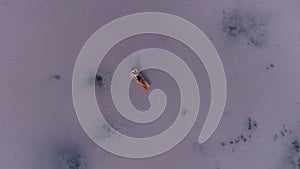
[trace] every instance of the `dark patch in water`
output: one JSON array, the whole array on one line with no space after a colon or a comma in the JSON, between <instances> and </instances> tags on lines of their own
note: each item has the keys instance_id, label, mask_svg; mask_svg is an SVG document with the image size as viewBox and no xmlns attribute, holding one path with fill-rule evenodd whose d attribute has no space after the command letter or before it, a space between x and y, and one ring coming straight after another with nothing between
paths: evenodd
<instances>
[{"instance_id":1,"label":"dark patch in water","mask_svg":"<svg viewBox=\"0 0 300 169\"><path fill-rule=\"evenodd\" d=\"M63 148L57 151L56 155L57 159L56 158L57 169L87 169L87 163L83 156L82 152L80 151L78 147L69 147L67 148Z\"/></svg>"},{"instance_id":2,"label":"dark patch in water","mask_svg":"<svg viewBox=\"0 0 300 169\"><path fill-rule=\"evenodd\" d=\"M102 81L103 79L101 75L99 74L97 74L95 78L95 83L99 86L103 85L102 84Z\"/></svg>"},{"instance_id":3,"label":"dark patch in water","mask_svg":"<svg viewBox=\"0 0 300 169\"><path fill-rule=\"evenodd\" d=\"M291 154L289 156L290 161L293 169L300 169L300 144L298 140L294 140L291 144Z\"/></svg>"},{"instance_id":4,"label":"dark patch in water","mask_svg":"<svg viewBox=\"0 0 300 169\"><path fill-rule=\"evenodd\" d=\"M229 39L244 38L245 38L248 45L259 46L263 45L265 43L267 36L266 26L265 19L264 19L259 15L235 10L228 13L224 11L223 12L222 24L223 26L223 31Z\"/></svg>"},{"instance_id":5,"label":"dark patch in water","mask_svg":"<svg viewBox=\"0 0 300 169\"><path fill-rule=\"evenodd\" d=\"M102 73L97 73L95 77L95 82L94 82L97 88L98 87L107 89L111 87L111 78L112 78L110 74L111 73L105 72L100 72Z\"/></svg>"},{"instance_id":6,"label":"dark patch in water","mask_svg":"<svg viewBox=\"0 0 300 169\"><path fill-rule=\"evenodd\" d=\"M267 69L265 70L269 70L274 68L276 66L273 64L271 64L265 68Z\"/></svg>"},{"instance_id":7,"label":"dark patch in water","mask_svg":"<svg viewBox=\"0 0 300 169\"><path fill-rule=\"evenodd\" d=\"M54 74L56 75L53 75L53 78L57 80L60 80L61 78L62 77L58 74Z\"/></svg>"},{"instance_id":8,"label":"dark patch in water","mask_svg":"<svg viewBox=\"0 0 300 169\"><path fill-rule=\"evenodd\" d=\"M258 125L256 121L252 118L249 117L247 120L247 128L245 128L246 131L233 138L232 138L227 141L222 141L221 144L222 147L231 147L233 151L232 150L233 154L235 152L234 147L240 144L250 141L252 137L252 135L251 133L255 131L257 129Z\"/></svg>"}]
</instances>

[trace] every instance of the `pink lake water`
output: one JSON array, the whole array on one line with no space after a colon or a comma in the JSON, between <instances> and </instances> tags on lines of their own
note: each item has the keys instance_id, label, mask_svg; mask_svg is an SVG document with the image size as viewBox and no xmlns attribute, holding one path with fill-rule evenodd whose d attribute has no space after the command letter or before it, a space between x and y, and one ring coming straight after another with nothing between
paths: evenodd
<instances>
[{"instance_id":1,"label":"pink lake water","mask_svg":"<svg viewBox=\"0 0 300 169\"><path fill-rule=\"evenodd\" d=\"M2 78L0 86L0 169L177 169L271 169L299 169L300 149L297 141L300 136L300 47L300 1L294 0L287 1L273 0L252 1L242 0L227 0L219 1L197 0L58 0L0 0L0 74ZM175 120L180 104L178 87L173 78L166 73L158 70L151 69L144 72L151 81L152 89L158 88L163 90L168 98L168 104L164 113L159 119L151 123L140 125L126 120L119 115L114 106L110 94L110 79L117 65L132 52L145 48L154 47L171 51L184 60L195 74L201 93L201 102L199 114L195 125L185 139L173 149L158 156L142 159L133 159L120 157L107 152L99 147L85 134L76 116L72 100L72 75L75 62L83 45L92 34L110 21L129 14L148 11L169 13L184 18L199 27L210 39L218 52L223 63L227 78L228 88L226 107L220 124L212 137L203 144L198 144L197 139L209 108L210 100L210 85L207 73L202 63L190 49L176 40L158 35L139 35L124 40L111 49L99 67L99 72L104 76L103 85L96 89L98 103L108 121L119 131L135 137L145 137L155 135L167 129ZM137 109L144 110L149 107L148 96L143 93L132 83L130 89L131 100ZM86 87L90 87L87 77Z\"/></svg>"}]
</instances>

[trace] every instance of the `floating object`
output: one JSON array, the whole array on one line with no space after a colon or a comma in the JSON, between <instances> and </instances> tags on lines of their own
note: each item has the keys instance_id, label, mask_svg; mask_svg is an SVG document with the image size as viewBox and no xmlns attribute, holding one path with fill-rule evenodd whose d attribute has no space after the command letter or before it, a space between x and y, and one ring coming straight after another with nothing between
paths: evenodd
<instances>
[{"instance_id":1,"label":"floating object","mask_svg":"<svg viewBox=\"0 0 300 169\"><path fill-rule=\"evenodd\" d=\"M129 74L130 74L130 75L136 83L144 92L148 90L150 88L150 84L147 82L138 69L134 68L134 70L133 68Z\"/></svg>"}]
</instances>

